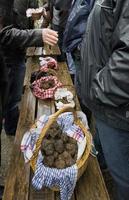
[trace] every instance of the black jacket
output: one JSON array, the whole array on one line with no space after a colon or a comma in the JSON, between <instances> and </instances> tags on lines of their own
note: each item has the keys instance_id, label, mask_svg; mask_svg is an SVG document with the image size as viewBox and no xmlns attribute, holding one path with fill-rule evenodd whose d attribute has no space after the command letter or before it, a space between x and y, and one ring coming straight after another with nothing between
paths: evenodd
<instances>
[{"instance_id":1,"label":"black jacket","mask_svg":"<svg viewBox=\"0 0 129 200\"><path fill-rule=\"evenodd\" d=\"M83 36L85 32L87 20L90 12L93 6L94 2L94 0L76 0L70 11L70 13L66 24L63 41L63 45L64 51L68 52L72 52L73 51L81 44L83 37Z\"/></svg>"},{"instance_id":2,"label":"black jacket","mask_svg":"<svg viewBox=\"0 0 129 200\"><path fill-rule=\"evenodd\" d=\"M58 18L57 20L57 24L55 24L55 25L60 24L58 25L59 27L59 28L64 30L64 29L66 25L69 13L70 7L71 9L72 0L64 0L66 1L58 0L48 0L48 6L51 14L51 18L53 18L53 10L54 12L53 8L57 10L58 13L59 11L57 18Z\"/></svg>"},{"instance_id":3,"label":"black jacket","mask_svg":"<svg viewBox=\"0 0 129 200\"><path fill-rule=\"evenodd\" d=\"M89 107L95 115L97 117L114 127L127 130L129 131L129 4L128 0L118 0L120 1L112 0L97 0L91 13L88 20L85 36L81 52L82 60L81 70L82 86L82 95L85 105Z\"/></svg>"},{"instance_id":4,"label":"black jacket","mask_svg":"<svg viewBox=\"0 0 129 200\"><path fill-rule=\"evenodd\" d=\"M4 24L5 28L0 32L0 37L2 48L2 50L4 53L5 60L6 64L13 64L18 63L24 59L25 57L26 49L27 47L36 46L43 46L42 37L42 31L40 30L27 30L33 27L33 24L31 20L26 17L26 10L29 8L33 7L37 7L38 5L36 0L22 0L22 4L20 0L14 0L14 2L12 12L12 17L10 25L12 26L7 26L7 28Z\"/></svg>"},{"instance_id":5,"label":"black jacket","mask_svg":"<svg viewBox=\"0 0 129 200\"><path fill-rule=\"evenodd\" d=\"M21 30L11 27L13 26L9 26L4 28L0 31L0 37L2 48L2 50L4 53L5 60L6 64L14 64L18 62L23 58L24 58L25 54L25 49L28 47L33 47L33 46L37 47L41 47L43 46L42 33L42 29L26 30Z\"/></svg>"},{"instance_id":6,"label":"black jacket","mask_svg":"<svg viewBox=\"0 0 129 200\"><path fill-rule=\"evenodd\" d=\"M4 61L4 57L2 52L1 45L0 46L0 85L3 85L6 81L7 83L7 71L6 66Z\"/></svg>"},{"instance_id":7,"label":"black jacket","mask_svg":"<svg viewBox=\"0 0 129 200\"><path fill-rule=\"evenodd\" d=\"M27 18L26 15L26 10L29 8L38 8L38 0L14 0L13 9L14 18L14 22L15 28L25 29L29 29L33 28L33 22L31 18Z\"/></svg>"}]
</instances>

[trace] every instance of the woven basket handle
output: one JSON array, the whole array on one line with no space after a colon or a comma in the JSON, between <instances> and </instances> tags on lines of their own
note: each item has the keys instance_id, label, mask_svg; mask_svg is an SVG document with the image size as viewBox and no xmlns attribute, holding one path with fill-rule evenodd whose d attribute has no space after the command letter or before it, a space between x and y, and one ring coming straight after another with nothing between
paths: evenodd
<instances>
[{"instance_id":1,"label":"woven basket handle","mask_svg":"<svg viewBox=\"0 0 129 200\"><path fill-rule=\"evenodd\" d=\"M77 118L75 110L71 107L70 106L67 106L63 107L63 108L59 110L55 113L51 115L48 121L42 129L41 134L40 134L38 139L36 143L36 147L33 154L32 158L30 162L32 169L35 171L37 159L39 151L40 150L42 141L50 127L53 123L55 120L56 122L56 120L60 114L67 112L73 112L75 119L76 120Z\"/></svg>"}]
</instances>

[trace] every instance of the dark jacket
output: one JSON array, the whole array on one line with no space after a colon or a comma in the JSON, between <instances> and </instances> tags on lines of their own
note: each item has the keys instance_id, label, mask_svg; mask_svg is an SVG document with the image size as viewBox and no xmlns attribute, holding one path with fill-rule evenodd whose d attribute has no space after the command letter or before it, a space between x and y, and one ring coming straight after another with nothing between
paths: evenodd
<instances>
[{"instance_id":1,"label":"dark jacket","mask_svg":"<svg viewBox=\"0 0 129 200\"><path fill-rule=\"evenodd\" d=\"M28 8L37 7L38 5L37 1L35 0L21 0L14 0L14 2L12 10L12 19L10 24L14 29L10 30L11 26L6 28L2 31L2 36L0 36L0 39L2 39L2 49L4 53L5 59L6 64L13 64L18 63L24 59L25 59L26 48L32 46L40 46L44 45L42 43L41 29L40 32L31 30L24 31L22 30L31 29L33 28L33 23L29 17L29 20L26 16L26 11ZM23 31L20 31L19 31L15 29L18 29ZM39 41L40 41L40 45L39 45ZM25 40L25 41L23 40L24 38ZM23 43L20 42L23 41Z\"/></svg>"},{"instance_id":2,"label":"dark jacket","mask_svg":"<svg viewBox=\"0 0 129 200\"><path fill-rule=\"evenodd\" d=\"M6 81L7 83L7 71L6 66L4 61L4 57L2 52L1 45L0 46L0 85L3 85Z\"/></svg>"},{"instance_id":3,"label":"dark jacket","mask_svg":"<svg viewBox=\"0 0 129 200\"><path fill-rule=\"evenodd\" d=\"M36 0L14 0L13 8L14 16L14 22L15 28L26 29L32 29L33 27L33 20L32 22L31 18L27 18L26 15L26 10L29 8L38 8L38 1Z\"/></svg>"},{"instance_id":4,"label":"dark jacket","mask_svg":"<svg viewBox=\"0 0 129 200\"><path fill-rule=\"evenodd\" d=\"M66 1L58 0L48 0L48 3L51 14L52 19L53 17L53 13L54 9L57 11L58 15L57 17L56 15L57 21L54 25L57 25L57 23L59 27L64 30L64 29L66 25L69 13L69 10L71 7L72 0L64 0Z\"/></svg>"},{"instance_id":5,"label":"dark jacket","mask_svg":"<svg viewBox=\"0 0 129 200\"><path fill-rule=\"evenodd\" d=\"M7 68L5 64L4 59L1 48L1 45L0 48L0 135L1 133L2 127L2 123L4 112L5 107L7 98L7 90L8 92L7 87L7 83L8 79L6 78L8 78L7 73Z\"/></svg>"},{"instance_id":6,"label":"dark jacket","mask_svg":"<svg viewBox=\"0 0 129 200\"><path fill-rule=\"evenodd\" d=\"M88 17L90 12L93 5L94 0L90 0L90 2L87 0L75 0L75 2L70 11L70 13L67 22L64 34L63 43L63 47L64 51L68 52L72 52L81 42L83 38L83 36L85 32L87 20Z\"/></svg>"},{"instance_id":7,"label":"dark jacket","mask_svg":"<svg viewBox=\"0 0 129 200\"><path fill-rule=\"evenodd\" d=\"M82 60L81 70L82 90L83 103L90 108L96 116L110 125L117 128L124 129L129 131L129 5L128 0L118 0L120 1L112 0L97 0L91 13L88 20L85 36L81 52Z\"/></svg>"}]
</instances>

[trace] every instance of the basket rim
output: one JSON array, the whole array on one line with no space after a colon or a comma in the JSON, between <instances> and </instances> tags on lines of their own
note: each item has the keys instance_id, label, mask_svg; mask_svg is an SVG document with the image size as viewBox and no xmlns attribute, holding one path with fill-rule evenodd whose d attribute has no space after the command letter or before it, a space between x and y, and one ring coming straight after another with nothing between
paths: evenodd
<instances>
[{"instance_id":1,"label":"basket rim","mask_svg":"<svg viewBox=\"0 0 129 200\"><path fill-rule=\"evenodd\" d=\"M39 149L40 151L41 143L46 133L49 129L51 125L55 122L59 115L65 112L73 112L74 116L75 124L79 126L82 130L84 134L86 137L87 142L86 145L85 149L83 153L83 154L80 159L76 161L77 166L78 170L84 165L88 158L90 154L92 141L92 137L90 133L83 124L80 120L81 119L77 119L77 117L75 113L75 111L72 107L68 106L67 106L63 107L63 108L59 110L55 113L51 115L48 121L42 129L42 130L37 141L36 142L36 147L34 151L33 155L30 161L30 164L34 172L36 168L36 163L38 155ZM33 127L35 126L34 124Z\"/></svg>"}]
</instances>

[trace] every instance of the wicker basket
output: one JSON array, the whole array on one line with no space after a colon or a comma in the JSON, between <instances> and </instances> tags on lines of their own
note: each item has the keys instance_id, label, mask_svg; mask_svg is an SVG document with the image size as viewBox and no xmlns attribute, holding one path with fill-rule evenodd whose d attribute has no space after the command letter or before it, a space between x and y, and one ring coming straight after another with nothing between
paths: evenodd
<instances>
[{"instance_id":1,"label":"wicker basket","mask_svg":"<svg viewBox=\"0 0 129 200\"><path fill-rule=\"evenodd\" d=\"M77 179L79 179L81 175L82 175L86 168L88 163L88 159L91 149L92 140L91 135L87 129L86 129L82 123L77 117L76 113L74 109L68 106L59 110L51 116L46 124L43 128L39 137L36 143L36 147L33 155L30 161L30 164L34 172L36 168L36 164L39 151L40 150L42 141L46 133L49 129L51 125L55 122L59 115L66 112L73 112L74 116L74 123L79 126L82 130L84 134L86 137L87 142L86 147L82 156L76 163L78 168L78 175ZM57 188L50 188L57 191L59 189Z\"/></svg>"}]
</instances>

